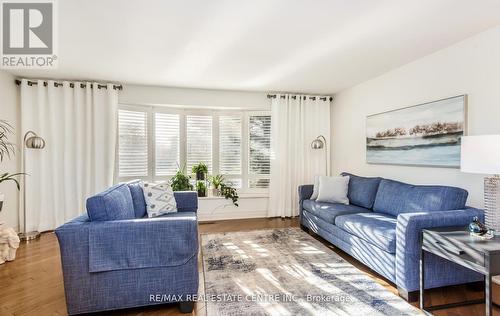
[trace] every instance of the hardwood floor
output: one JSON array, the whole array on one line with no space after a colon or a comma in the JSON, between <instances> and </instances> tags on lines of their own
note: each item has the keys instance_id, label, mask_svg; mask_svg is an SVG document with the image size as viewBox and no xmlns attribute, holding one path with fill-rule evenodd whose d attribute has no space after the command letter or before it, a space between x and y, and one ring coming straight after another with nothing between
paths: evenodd
<instances>
[{"instance_id":1,"label":"hardwood floor","mask_svg":"<svg viewBox=\"0 0 500 316\"><path fill-rule=\"evenodd\" d=\"M40 239L21 245L17 253L17 257L15 261L0 265L0 316L23 315L34 315L38 316L53 315L66 315L66 311L59 249L55 233L43 233ZM297 227L299 222L295 219L276 219L256 219L221 221L213 223L200 223L199 229L201 234L210 233L236 231L244 231L269 228ZM484 294L480 291L475 291L464 286L456 286L429 291L428 303L433 305L480 298ZM187 315L179 312L176 304L133 309L111 313L105 315ZM317 237L321 241L331 249L364 272L387 289L397 294L395 286L361 264L345 253ZM439 311L434 315L484 315L484 305L473 305L469 306ZM205 308L203 303L198 303L193 314L198 315L204 315ZM500 309L494 307L494 315L500 315ZM203 291L203 283L200 281L200 291ZM417 306L417 302L412 304Z\"/></svg>"}]
</instances>

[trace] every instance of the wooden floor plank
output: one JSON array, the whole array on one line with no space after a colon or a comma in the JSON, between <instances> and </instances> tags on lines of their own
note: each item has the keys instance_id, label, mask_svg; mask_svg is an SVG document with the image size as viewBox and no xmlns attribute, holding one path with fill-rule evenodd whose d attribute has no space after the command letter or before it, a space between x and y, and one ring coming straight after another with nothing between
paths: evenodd
<instances>
[{"instance_id":1,"label":"wooden floor plank","mask_svg":"<svg viewBox=\"0 0 500 316\"><path fill-rule=\"evenodd\" d=\"M0 316L15 316L33 315L37 316L54 315L66 315L66 308L58 243L54 232L43 233L40 239L21 245L17 253L17 257L15 261L0 265ZM274 228L299 227L297 219L286 219L275 218L271 219L255 219L220 221L212 223L200 223L199 229L201 234L236 231L247 231L259 229ZM455 301L468 300L482 297L483 293L480 291L469 289L464 286L456 286L443 289L436 289L429 291L429 301L433 304L449 303ZM182 315L175 304L133 309L102 314L109 315L148 315ZM321 241L331 249L379 283L392 292L397 293L395 286L345 253L316 236ZM484 315L484 304L438 311L434 314L442 316ZM199 302L195 307L193 314L205 316L205 303ZM203 277L200 259L200 293L203 293ZM500 315L500 310L494 307L494 315ZM413 304L418 307L418 302Z\"/></svg>"}]
</instances>

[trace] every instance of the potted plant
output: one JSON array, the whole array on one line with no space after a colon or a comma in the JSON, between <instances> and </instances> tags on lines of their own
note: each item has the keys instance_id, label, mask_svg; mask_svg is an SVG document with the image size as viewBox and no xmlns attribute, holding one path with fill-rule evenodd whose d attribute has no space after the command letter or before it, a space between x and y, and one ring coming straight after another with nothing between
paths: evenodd
<instances>
[{"instance_id":1,"label":"potted plant","mask_svg":"<svg viewBox=\"0 0 500 316\"><path fill-rule=\"evenodd\" d=\"M190 182L190 176L185 174L185 165L184 168L178 170L175 175L171 179L171 186L173 191L193 191L193 186Z\"/></svg>"},{"instance_id":2,"label":"potted plant","mask_svg":"<svg viewBox=\"0 0 500 316\"><path fill-rule=\"evenodd\" d=\"M213 175L209 177L209 181L213 187L212 190L213 197L214 196L220 196L220 187L224 182L225 180L223 175L219 174L220 175Z\"/></svg>"},{"instance_id":3,"label":"potted plant","mask_svg":"<svg viewBox=\"0 0 500 316\"><path fill-rule=\"evenodd\" d=\"M239 196L235 188L234 188L229 185L222 183L220 187L221 194L227 199L231 199L233 204L237 207L239 206L238 201Z\"/></svg>"},{"instance_id":4,"label":"potted plant","mask_svg":"<svg viewBox=\"0 0 500 316\"><path fill-rule=\"evenodd\" d=\"M194 165L192 167L192 173L195 174L196 174L196 180L205 180L205 176L208 172L208 168L206 164L202 162L198 163L200 164Z\"/></svg>"},{"instance_id":5,"label":"potted plant","mask_svg":"<svg viewBox=\"0 0 500 316\"><path fill-rule=\"evenodd\" d=\"M198 197L206 197L206 186L204 182L202 181L200 181L196 183L196 188L198 193Z\"/></svg>"}]
</instances>

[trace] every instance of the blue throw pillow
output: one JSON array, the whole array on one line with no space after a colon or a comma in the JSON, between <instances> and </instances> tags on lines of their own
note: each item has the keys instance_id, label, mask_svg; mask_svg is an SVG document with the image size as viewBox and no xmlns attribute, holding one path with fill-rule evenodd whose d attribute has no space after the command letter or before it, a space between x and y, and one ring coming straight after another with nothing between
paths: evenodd
<instances>
[{"instance_id":1,"label":"blue throw pillow","mask_svg":"<svg viewBox=\"0 0 500 316\"><path fill-rule=\"evenodd\" d=\"M87 199L86 203L87 213L91 221L106 221L130 219L134 219L135 217L133 201L130 190L127 184L123 183L111 187L105 191L97 194Z\"/></svg>"},{"instance_id":2,"label":"blue throw pillow","mask_svg":"<svg viewBox=\"0 0 500 316\"><path fill-rule=\"evenodd\" d=\"M348 190L348 197L351 204L363 207L368 209L372 209L380 182L383 179L379 177L362 177L354 175L349 173L344 172L340 175L345 176L349 176L350 178Z\"/></svg>"},{"instance_id":3,"label":"blue throw pillow","mask_svg":"<svg viewBox=\"0 0 500 316\"><path fill-rule=\"evenodd\" d=\"M133 202L134 208L135 218L141 218L145 217L147 213L146 204L145 198L143 192L143 186L142 188L143 183L142 180L134 180L127 183L127 184L130 190Z\"/></svg>"}]
</instances>

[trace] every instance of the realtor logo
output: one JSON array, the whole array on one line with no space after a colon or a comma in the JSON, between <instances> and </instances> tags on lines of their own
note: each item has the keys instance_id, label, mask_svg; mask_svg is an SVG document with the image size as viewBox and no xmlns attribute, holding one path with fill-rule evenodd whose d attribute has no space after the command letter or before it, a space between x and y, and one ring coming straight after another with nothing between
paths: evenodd
<instances>
[{"instance_id":1,"label":"realtor logo","mask_svg":"<svg viewBox=\"0 0 500 316\"><path fill-rule=\"evenodd\" d=\"M1 4L2 10L2 68L53 68L56 66L57 56L55 52L55 4L53 0L40 1L32 0L29 2L5 0Z\"/></svg>"}]
</instances>

